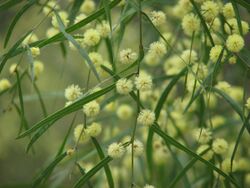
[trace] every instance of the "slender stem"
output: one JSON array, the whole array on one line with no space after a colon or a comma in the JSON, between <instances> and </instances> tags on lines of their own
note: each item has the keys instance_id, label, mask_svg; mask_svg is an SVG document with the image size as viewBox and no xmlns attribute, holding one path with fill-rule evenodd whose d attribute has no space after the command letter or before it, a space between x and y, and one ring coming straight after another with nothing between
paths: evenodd
<instances>
[{"instance_id":1,"label":"slender stem","mask_svg":"<svg viewBox=\"0 0 250 188\"><path fill-rule=\"evenodd\" d=\"M140 93L138 89L137 91L137 111L136 118L132 134L131 141L131 176L131 188L135 185L134 178L134 143L136 130L137 124L137 118L140 112ZM142 61L144 54L142 39L142 15L141 4L142 0L139 0L139 8L138 12L139 20L139 55L137 71L137 76L139 75L140 71L140 62Z\"/></svg>"}]
</instances>

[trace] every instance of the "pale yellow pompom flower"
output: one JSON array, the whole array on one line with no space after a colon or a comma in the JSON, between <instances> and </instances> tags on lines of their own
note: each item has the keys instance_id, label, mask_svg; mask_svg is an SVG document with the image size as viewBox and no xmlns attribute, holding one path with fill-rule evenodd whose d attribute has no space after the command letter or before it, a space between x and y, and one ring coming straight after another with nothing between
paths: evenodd
<instances>
[{"instance_id":1,"label":"pale yellow pompom flower","mask_svg":"<svg viewBox=\"0 0 250 188\"><path fill-rule=\"evenodd\" d=\"M166 16L164 12L162 11L153 11L151 12L150 12L149 16L152 22L155 26L159 26L163 25L166 21Z\"/></svg>"},{"instance_id":2,"label":"pale yellow pompom flower","mask_svg":"<svg viewBox=\"0 0 250 188\"><path fill-rule=\"evenodd\" d=\"M219 57L222 52L223 48L221 45L215 45L215 46L211 48L209 55L210 59L213 63L216 63L218 61ZM225 59L226 55L226 51L224 49L222 56L221 62L223 62Z\"/></svg>"},{"instance_id":3,"label":"pale yellow pompom flower","mask_svg":"<svg viewBox=\"0 0 250 188\"><path fill-rule=\"evenodd\" d=\"M215 140L214 139L212 146L213 151L217 154L223 154L227 151L228 147L228 142L227 144L226 140L219 138Z\"/></svg>"},{"instance_id":4,"label":"pale yellow pompom flower","mask_svg":"<svg viewBox=\"0 0 250 188\"><path fill-rule=\"evenodd\" d=\"M44 70L44 66L42 62L37 60L35 61L34 62L33 67L34 71L34 75L37 79L39 77Z\"/></svg>"},{"instance_id":5,"label":"pale yellow pompom flower","mask_svg":"<svg viewBox=\"0 0 250 188\"><path fill-rule=\"evenodd\" d=\"M116 89L119 94L126 94L130 93L133 89L133 84L131 80L124 78L122 78L118 80L116 84Z\"/></svg>"},{"instance_id":6,"label":"pale yellow pompom flower","mask_svg":"<svg viewBox=\"0 0 250 188\"><path fill-rule=\"evenodd\" d=\"M87 127L86 131L89 136L94 137L98 136L101 132L102 131L102 127L100 123L93 122L92 124Z\"/></svg>"},{"instance_id":7,"label":"pale yellow pompom flower","mask_svg":"<svg viewBox=\"0 0 250 188\"><path fill-rule=\"evenodd\" d=\"M207 22L211 22L219 13L220 9L218 4L216 2L212 1L205 1L201 6L201 11L203 16Z\"/></svg>"},{"instance_id":8,"label":"pale yellow pompom flower","mask_svg":"<svg viewBox=\"0 0 250 188\"><path fill-rule=\"evenodd\" d=\"M66 99L70 101L74 101L80 97L81 96L82 96L81 88L77 85L71 84L73 85L68 86L65 90L65 93L64 94Z\"/></svg>"},{"instance_id":9,"label":"pale yellow pompom flower","mask_svg":"<svg viewBox=\"0 0 250 188\"><path fill-rule=\"evenodd\" d=\"M248 98L245 105L246 106L249 111L250 109L250 98Z\"/></svg>"},{"instance_id":10,"label":"pale yellow pompom flower","mask_svg":"<svg viewBox=\"0 0 250 188\"><path fill-rule=\"evenodd\" d=\"M197 154L199 154L199 155L203 153L202 158L204 158L206 160L211 160L214 154L212 150L208 148L211 146L207 145L201 145L197 150Z\"/></svg>"},{"instance_id":11,"label":"pale yellow pompom flower","mask_svg":"<svg viewBox=\"0 0 250 188\"><path fill-rule=\"evenodd\" d=\"M0 91L3 91L10 88L11 86L11 84L9 80L5 78L4 78L0 80Z\"/></svg>"},{"instance_id":12,"label":"pale yellow pompom flower","mask_svg":"<svg viewBox=\"0 0 250 188\"><path fill-rule=\"evenodd\" d=\"M235 17L235 13L233 8L232 3L226 3L223 7L223 11L222 9L224 17L227 19Z\"/></svg>"},{"instance_id":13,"label":"pale yellow pompom flower","mask_svg":"<svg viewBox=\"0 0 250 188\"><path fill-rule=\"evenodd\" d=\"M126 150L125 149L122 145L123 144L119 143L115 142L115 143L110 144L108 148L108 155L113 158L121 158L124 154Z\"/></svg>"},{"instance_id":14,"label":"pale yellow pompom flower","mask_svg":"<svg viewBox=\"0 0 250 188\"><path fill-rule=\"evenodd\" d=\"M101 37L105 38L109 36L110 32L110 25L106 22L108 21L103 20L100 24L98 24L96 28L99 33L100 33Z\"/></svg>"},{"instance_id":15,"label":"pale yellow pompom flower","mask_svg":"<svg viewBox=\"0 0 250 188\"><path fill-rule=\"evenodd\" d=\"M140 73L139 76L138 75L135 79L135 85L138 90L143 91L151 90L152 88L153 83L152 78L151 76L146 73Z\"/></svg>"},{"instance_id":16,"label":"pale yellow pompom flower","mask_svg":"<svg viewBox=\"0 0 250 188\"><path fill-rule=\"evenodd\" d=\"M13 64L9 67L9 72L10 74L14 74L16 70L20 69L18 68L18 64L15 63Z\"/></svg>"},{"instance_id":17,"label":"pale yellow pompom flower","mask_svg":"<svg viewBox=\"0 0 250 188\"><path fill-rule=\"evenodd\" d=\"M226 23L224 24L224 28L227 34L240 34L240 32L237 20L236 18L230 18L232 19L228 19ZM249 24L247 22L243 21L241 21L242 31L243 35L246 35L249 31Z\"/></svg>"},{"instance_id":18,"label":"pale yellow pompom flower","mask_svg":"<svg viewBox=\"0 0 250 188\"><path fill-rule=\"evenodd\" d=\"M121 50L119 54L119 58L121 63L124 64L130 64L134 62L135 62L138 57L137 53L132 51L132 49L128 48L127 49Z\"/></svg>"},{"instance_id":19,"label":"pale yellow pompom flower","mask_svg":"<svg viewBox=\"0 0 250 188\"><path fill-rule=\"evenodd\" d=\"M46 32L46 36L47 38L51 38L52 37L58 33L59 33L59 30L53 27L49 28L48 28Z\"/></svg>"},{"instance_id":20,"label":"pale yellow pompom flower","mask_svg":"<svg viewBox=\"0 0 250 188\"><path fill-rule=\"evenodd\" d=\"M198 32L200 29L200 22L199 18L192 13L188 13L190 14L185 15L182 20L182 27L185 34L189 36L193 36L191 35L195 32Z\"/></svg>"},{"instance_id":21,"label":"pale yellow pompom flower","mask_svg":"<svg viewBox=\"0 0 250 188\"><path fill-rule=\"evenodd\" d=\"M149 47L149 53L153 54L155 56L161 57L167 52L166 47L164 43L159 41L157 41L152 43L151 43Z\"/></svg>"},{"instance_id":22,"label":"pale yellow pompom flower","mask_svg":"<svg viewBox=\"0 0 250 188\"><path fill-rule=\"evenodd\" d=\"M145 126L149 126L153 125L153 124L155 120L155 116L154 112L151 112L153 111L147 109L143 109L139 114L138 118L137 119L138 123L139 123Z\"/></svg>"},{"instance_id":23,"label":"pale yellow pompom flower","mask_svg":"<svg viewBox=\"0 0 250 188\"><path fill-rule=\"evenodd\" d=\"M227 38L226 43L226 45L229 51L237 53L237 52L241 51L241 50L244 46L245 45L244 40L241 36L237 34L232 34L234 35L231 35Z\"/></svg>"},{"instance_id":24,"label":"pale yellow pompom flower","mask_svg":"<svg viewBox=\"0 0 250 188\"><path fill-rule=\"evenodd\" d=\"M226 93L230 92L231 88L231 86L228 82L224 81L219 81L215 86L216 88L225 92Z\"/></svg>"},{"instance_id":25,"label":"pale yellow pompom flower","mask_svg":"<svg viewBox=\"0 0 250 188\"><path fill-rule=\"evenodd\" d=\"M200 129L196 129L194 133L194 136L197 142L203 144L207 144L210 140L211 142L212 136L212 131L211 133L210 129L206 128L198 128Z\"/></svg>"},{"instance_id":26,"label":"pale yellow pompom flower","mask_svg":"<svg viewBox=\"0 0 250 188\"><path fill-rule=\"evenodd\" d=\"M103 58L101 54L97 52L91 52L88 54L90 59L96 67L101 66L101 65L103 62Z\"/></svg>"},{"instance_id":27,"label":"pale yellow pompom flower","mask_svg":"<svg viewBox=\"0 0 250 188\"><path fill-rule=\"evenodd\" d=\"M87 142L90 138L91 137L87 134L86 129L85 129L83 124L79 124L75 127L74 132L74 136L75 142L83 143Z\"/></svg>"},{"instance_id":28,"label":"pale yellow pompom flower","mask_svg":"<svg viewBox=\"0 0 250 188\"><path fill-rule=\"evenodd\" d=\"M88 29L84 34L84 40L83 38L84 43L88 46L94 46L98 44L100 40L101 37L100 36L99 32L95 29Z\"/></svg>"},{"instance_id":29,"label":"pale yellow pompom flower","mask_svg":"<svg viewBox=\"0 0 250 188\"><path fill-rule=\"evenodd\" d=\"M126 120L130 118L131 116L132 118L133 110L131 106L126 104L121 104L123 105L120 105L117 109L116 113L118 117L119 118L123 120Z\"/></svg>"},{"instance_id":30,"label":"pale yellow pompom flower","mask_svg":"<svg viewBox=\"0 0 250 188\"><path fill-rule=\"evenodd\" d=\"M31 53L33 57L36 57L40 55L40 48L38 47L34 47L30 48Z\"/></svg>"},{"instance_id":31,"label":"pale yellow pompom flower","mask_svg":"<svg viewBox=\"0 0 250 188\"><path fill-rule=\"evenodd\" d=\"M90 14L91 13L96 9L96 5L94 1L92 0L85 0L81 6L80 9L80 11L86 14Z\"/></svg>"},{"instance_id":32,"label":"pale yellow pompom flower","mask_svg":"<svg viewBox=\"0 0 250 188\"><path fill-rule=\"evenodd\" d=\"M192 63L197 62L198 58L197 52L194 50L186 49L188 50L184 50L181 55L181 59L185 61L185 64L190 63Z\"/></svg>"},{"instance_id":33,"label":"pale yellow pompom flower","mask_svg":"<svg viewBox=\"0 0 250 188\"><path fill-rule=\"evenodd\" d=\"M144 147L142 142L141 141L136 139L137 140L134 140L133 148L134 152L133 150L134 154L134 156L140 156L142 155L144 151ZM132 144L130 144L128 148L128 151L131 155L132 151Z\"/></svg>"},{"instance_id":34,"label":"pale yellow pompom flower","mask_svg":"<svg viewBox=\"0 0 250 188\"><path fill-rule=\"evenodd\" d=\"M64 11L60 11L59 13L58 11L58 14L62 21L65 26L67 26L67 25L69 22L68 17L68 13ZM56 15L53 15L52 18L52 23L51 21L52 25L56 28L59 28L59 26Z\"/></svg>"},{"instance_id":35,"label":"pale yellow pompom flower","mask_svg":"<svg viewBox=\"0 0 250 188\"><path fill-rule=\"evenodd\" d=\"M98 102L94 100L95 101L92 101L88 103L83 106L83 110L84 114L88 117L92 117L98 115L98 114L100 111L100 106Z\"/></svg>"}]
</instances>

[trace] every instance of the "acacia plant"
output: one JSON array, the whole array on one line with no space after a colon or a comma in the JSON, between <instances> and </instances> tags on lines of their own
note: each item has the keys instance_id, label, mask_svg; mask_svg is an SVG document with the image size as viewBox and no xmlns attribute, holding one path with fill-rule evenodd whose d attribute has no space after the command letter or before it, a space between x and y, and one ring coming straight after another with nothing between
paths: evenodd
<instances>
[{"instance_id":1,"label":"acacia plant","mask_svg":"<svg viewBox=\"0 0 250 188\"><path fill-rule=\"evenodd\" d=\"M44 141L47 148L52 147L54 142L59 143L38 167L32 167L36 174L31 174L27 187L142 187L146 188L161 187L210 187L250 187L250 164L249 160L250 126L249 70L250 66L249 35L250 3L246 0L71 0L5 0L0 2L0 11L2 15L8 12L12 17L6 20L4 34L1 38L0 77L1 130L5 130L2 134L8 134L8 120L3 119L13 113L18 115L18 122L14 126L16 143L25 141L27 156L40 155L39 151Z\"/></svg>"}]
</instances>

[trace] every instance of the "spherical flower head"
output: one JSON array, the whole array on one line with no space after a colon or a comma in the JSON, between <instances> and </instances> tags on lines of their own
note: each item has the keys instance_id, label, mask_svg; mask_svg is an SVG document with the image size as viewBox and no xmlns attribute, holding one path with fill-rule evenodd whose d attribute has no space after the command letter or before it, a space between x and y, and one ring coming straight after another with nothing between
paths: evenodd
<instances>
[{"instance_id":1,"label":"spherical flower head","mask_svg":"<svg viewBox=\"0 0 250 188\"><path fill-rule=\"evenodd\" d=\"M66 99L70 101L74 101L80 97L82 95L81 88L77 85L71 84L73 85L68 86L65 90L65 93L64 94Z\"/></svg>"},{"instance_id":2,"label":"spherical flower head","mask_svg":"<svg viewBox=\"0 0 250 188\"><path fill-rule=\"evenodd\" d=\"M154 42L150 44L149 49L149 53L153 54L155 56L162 57L167 52L166 47L163 42L157 41L158 42Z\"/></svg>"},{"instance_id":3,"label":"spherical flower head","mask_svg":"<svg viewBox=\"0 0 250 188\"><path fill-rule=\"evenodd\" d=\"M221 170L226 173L230 173L231 171L231 159L229 158L227 158L223 160L221 164ZM235 168L237 165L236 161L234 159L233 161L232 172L234 172L236 168Z\"/></svg>"},{"instance_id":4,"label":"spherical flower head","mask_svg":"<svg viewBox=\"0 0 250 188\"><path fill-rule=\"evenodd\" d=\"M228 82L224 81L222 81L218 82L215 86L216 88L225 92L226 93L230 92L231 88L231 86Z\"/></svg>"},{"instance_id":5,"label":"spherical flower head","mask_svg":"<svg viewBox=\"0 0 250 188\"><path fill-rule=\"evenodd\" d=\"M152 185L146 184L143 188L156 188Z\"/></svg>"},{"instance_id":6,"label":"spherical flower head","mask_svg":"<svg viewBox=\"0 0 250 188\"><path fill-rule=\"evenodd\" d=\"M25 46L28 44L32 43L37 41L38 39L37 35L36 35L33 33L30 34L23 40L22 45Z\"/></svg>"},{"instance_id":7,"label":"spherical flower head","mask_svg":"<svg viewBox=\"0 0 250 188\"><path fill-rule=\"evenodd\" d=\"M90 59L96 67L101 66L102 62L103 62L103 58L101 54L97 52L91 52L88 54Z\"/></svg>"},{"instance_id":8,"label":"spherical flower head","mask_svg":"<svg viewBox=\"0 0 250 188\"><path fill-rule=\"evenodd\" d=\"M41 72L42 74L44 70L44 66L42 62L37 60L35 61L34 62L33 67L34 75L37 79L41 74Z\"/></svg>"},{"instance_id":9,"label":"spherical flower head","mask_svg":"<svg viewBox=\"0 0 250 188\"><path fill-rule=\"evenodd\" d=\"M232 19L228 19L226 23L224 24L224 28L227 34L240 34L240 29L239 31L238 23L236 18L230 18ZM243 21L241 21L242 29L243 36L244 35L246 35L249 31L249 24L247 22Z\"/></svg>"},{"instance_id":10,"label":"spherical flower head","mask_svg":"<svg viewBox=\"0 0 250 188\"><path fill-rule=\"evenodd\" d=\"M211 133L210 129L206 128L200 128L194 131L196 132L194 134L196 141L202 144L207 144L212 138L212 131Z\"/></svg>"},{"instance_id":11,"label":"spherical flower head","mask_svg":"<svg viewBox=\"0 0 250 188\"><path fill-rule=\"evenodd\" d=\"M92 47L90 46L94 46L98 44L100 40L101 37L100 36L99 32L95 29L88 29L84 34L84 42L86 45Z\"/></svg>"},{"instance_id":12,"label":"spherical flower head","mask_svg":"<svg viewBox=\"0 0 250 188\"><path fill-rule=\"evenodd\" d=\"M210 146L208 145L201 145L197 150L197 154L201 155L202 153L202 158L204 158L206 160L211 160L212 159L214 154L212 150L209 149Z\"/></svg>"},{"instance_id":13,"label":"spherical flower head","mask_svg":"<svg viewBox=\"0 0 250 188\"><path fill-rule=\"evenodd\" d=\"M223 7L223 11L222 9L224 17L227 19L235 17L235 13L233 8L232 3L226 3Z\"/></svg>"},{"instance_id":14,"label":"spherical flower head","mask_svg":"<svg viewBox=\"0 0 250 188\"><path fill-rule=\"evenodd\" d=\"M58 9L59 7L56 1L49 1L47 4L47 6L43 6L43 10L42 10L45 15L48 15L52 9Z\"/></svg>"},{"instance_id":15,"label":"spherical flower head","mask_svg":"<svg viewBox=\"0 0 250 188\"><path fill-rule=\"evenodd\" d=\"M36 56L40 55L40 48L38 47L33 47L31 48L30 49L31 53L33 57L38 57Z\"/></svg>"},{"instance_id":16,"label":"spherical flower head","mask_svg":"<svg viewBox=\"0 0 250 188\"><path fill-rule=\"evenodd\" d=\"M118 117L119 118L123 120L127 120L128 119L132 116L133 112L133 108L129 105L125 104L123 104L119 106L116 112L116 113Z\"/></svg>"},{"instance_id":17,"label":"spherical flower head","mask_svg":"<svg viewBox=\"0 0 250 188\"><path fill-rule=\"evenodd\" d=\"M16 71L17 69L18 71L18 64L15 63L13 64L9 67L9 72L10 74L14 74Z\"/></svg>"},{"instance_id":18,"label":"spherical flower head","mask_svg":"<svg viewBox=\"0 0 250 188\"><path fill-rule=\"evenodd\" d=\"M244 40L241 36L237 34L232 34L234 35L231 35L227 38L226 43L226 45L229 51L237 53L238 52L244 47Z\"/></svg>"},{"instance_id":19,"label":"spherical flower head","mask_svg":"<svg viewBox=\"0 0 250 188\"><path fill-rule=\"evenodd\" d=\"M153 53L148 53L146 54L144 59L146 64L149 66L155 66L159 65L161 59L162 58L157 55Z\"/></svg>"},{"instance_id":20,"label":"spherical flower head","mask_svg":"<svg viewBox=\"0 0 250 188\"><path fill-rule=\"evenodd\" d=\"M68 13L64 11L60 11L58 14L62 21L65 26L67 26L67 25L69 22L68 17ZM55 28L59 28L59 26L56 15L53 15L52 18L52 24Z\"/></svg>"},{"instance_id":21,"label":"spherical flower head","mask_svg":"<svg viewBox=\"0 0 250 188\"><path fill-rule=\"evenodd\" d=\"M218 4L216 2L212 1L208 1L204 2L201 6L201 11L203 16L207 22L211 22L219 13L220 9Z\"/></svg>"},{"instance_id":22,"label":"spherical flower head","mask_svg":"<svg viewBox=\"0 0 250 188\"><path fill-rule=\"evenodd\" d=\"M96 136L100 135L101 131L102 131L102 127L100 123L93 122L92 124L87 127L86 131L89 136L94 137L98 137Z\"/></svg>"},{"instance_id":23,"label":"spherical flower head","mask_svg":"<svg viewBox=\"0 0 250 188\"><path fill-rule=\"evenodd\" d=\"M94 1L92 0L85 0L81 6L80 9L80 11L86 14L90 14L91 13L96 9L96 5Z\"/></svg>"},{"instance_id":24,"label":"spherical flower head","mask_svg":"<svg viewBox=\"0 0 250 188\"><path fill-rule=\"evenodd\" d=\"M135 84L136 88L140 91L144 91L151 90L152 88L153 83L152 78L151 76L145 73L140 73L139 76L138 75L135 79Z\"/></svg>"},{"instance_id":25,"label":"spherical flower head","mask_svg":"<svg viewBox=\"0 0 250 188\"><path fill-rule=\"evenodd\" d=\"M116 89L119 94L125 94L125 95L129 93L133 90L133 84L131 80L124 78L120 79L116 82Z\"/></svg>"},{"instance_id":26,"label":"spherical flower head","mask_svg":"<svg viewBox=\"0 0 250 188\"><path fill-rule=\"evenodd\" d=\"M220 45L215 45L215 46L211 48L209 56L210 56L210 60L214 63L215 63L217 62L219 58L221 53L222 53L223 47ZM226 55L226 51L224 49L222 56L221 62L223 62L225 59Z\"/></svg>"},{"instance_id":27,"label":"spherical flower head","mask_svg":"<svg viewBox=\"0 0 250 188\"><path fill-rule=\"evenodd\" d=\"M155 26L159 26L163 25L166 21L166 16L164 12L162 11L153 11L151 12L150 12L149 16L152 22Z\"/></svg>"},{"instance_id":28,"label":"spherical flower head","mask_svg":"<svg viewBox=\"0 0 250 188\"><path fill-rule=\"evenodd\" d=\"M186 64L189 63L193 63L197 61L198 60L198 56L196 51L194 50L193 49L190 53L190 49L186 49L188 50L184 50L181 55L182 60L184 60Z\"/></svg>"},{"instance_id":29,"label":"spherical flower head","mask_svg":"<svg viewBox=\"0 0 250 188\"><path fill-rule=\"evenodd\" d=\"M77 23L81 21L87 17L84 13L82 13L77 16L76 17L74 21L74 23Z\"/></svg>"},{"instance_id":30,"label":"spherical flower head","mask_svg":"<svg viewBox=\"0 0 250 188\"><path fill-rule=\"evenodd\" d=\"M246 106L249 111L250 109L250 98L248 98L245 105Z\"/></svg>"},{"instance_id":31,"label":"spherical flower head","mask_svg":"<svg viewBox=\"0 0 250 188\"><path fill-rule=\"evenodd\" d=\"M155 120L155 116L154 112L151 112L153 111L147 109L143 109L139 114L138 118L137 119L138 123L139 123L145 126L149 126L153 125L153 124Z\"/></svg>"},{"instance_id":32,"label":"spherical flower head","mask_svg":"<svg viewBox=\"0 0 250 188\"><path fill-rule=\"evenodd\" d=\"M213 30L214 31L215 31L219 32L221 29L221 22L219 18L217 16L210 24L210 25ZM209 23L208 26L209 28Z\"/></svg>"},{"instance_id":33,"label":"spherical flower head","mask_svg":"<svg viewBox=\"0 0 250 188\"><path fill-rule=\"evenodd\" d=\"M110 32L110 27L108 23L106 22L108 21L102 21L100 25L99 23L96 28L99 33L100 33L101 37L105 38L108 37L108 36Z\"/></svg>"},{"instance_id":34,"label":"spherical flower head","mask_svg":"<svg viewBox=\"0 0 250 188\"><path fill-rule=\"evenodd\" d=\"M79 124L75 127L74 132L74 136L75 142L83 143L87 142L90 138L90 137L87 133L85 128L84 130L84 126L83 124Z\"/></svg>"},{"instance_id":35,"label":"spherical flower head","mask_svg":"<svg viewBox=\"0 0 250 188\"><path fill-rule=\"evenodd\" d=\"M68 149L66 152L66 153L68 156L72 156L75 152L75 149L71 148L72 149Z\"/></svg>"},{"instance_id":36,"label":"spherical flower head","mask_svg":"<svg viewBox=\"0 0 250 188\"><path fill-rule=\"evenodd\" d=\"M217 154L223 154L227 151L228 147L228 142L227 144L226 140L219 138L215 140L214 139L212 146L213 151Z\"/></svg>"},{"instance_id":37,"label":"spherical flower head","mask_svg":"<svg viewBox=\"0 0 250 188\"><path fill-rule=\"evenodd\" d=\"M188 13L190 14L185 15L182 20L182 27L185 34L189 36L193 36L191 35L195 32L197 33L200 29L200 22L199 18L192 13Z\"/></svg>"},{"instance_id":38,"label":"spherical flower head","mask_svg":"<svg viewBox=\"0 0 250 188\"><path fill-rule=\"evenodd\" d=\"M52 37L58 33L59 33L59 30L53 27L49 28L48 28L46 32L46 36L47 38L51 38Z\"/></svg>"},{"instance_id":39,"label":"spherical flower head","mask_svg":"<svg viewBox=\"0 0 250 188\"><path fill-rule=\"evenodd\" d=\"M236 64L237 62L237 57L235 56L233 56L228 59L229 64Z\"/></svg>"},{"instance_id":40,"label":"spherical flower head","mask_svg":"<svg viewBox=\"0 0 250 188\"><path fill-rule=\"evenodd\" d=\"M100 106L98 102L94 100L95 101L92 101L88 103L83 106L83 111L87 117L92 117L98 115L98 114L100 110Z\"/></svg>"},{"instance_id":41,"label":"spherical flower head","mask_svg":"<svg viewBox=\"0 0 250 188\"><path fill-rule=\"evenodd\" d=\"M133 150L134 154L134 156L139 156L143 155L144 149L143 143L142 142L138 140L134 140L133 148L134 152ZM129 153L131 154L132 152L132 144L130 144L128 148Z\"/></svg>"},{"instance_id":42,"label":"spherical flower head","mask_svg":"<svg viewBox=\"0 0 250 188\"><path fill-rule=\"evenodd\" d=\"M4 78L0 80L0 91L3 91L10 88L11 86L11 84L9 80Z\"/></svg>"},{"instance_id":43,"label":"spherical flower head","mask_svg":"<svg viewBox=\"0 0 250 188\"><path fill-rule=\"evenodd\" d=\"M137 53L132 51L133 50L129 48L127 49L121 50L119 55L120 61L122 64L130 64L134 62L135 62L138 57Z\"/></svg>"},{"instance_id":44,"label":"spherical flower head","mask_svg":"<svg viewBox=\"0 0 250 188\"><path fill-rule=\"evenodd\" d=\"M117 159L115 158L120 158L124 155L125 151L125 148L121 145L123 144L119 143L115 142L115 143L110 144L108 148L108 155L111 157Z\"/></svg>"}]
</instances>

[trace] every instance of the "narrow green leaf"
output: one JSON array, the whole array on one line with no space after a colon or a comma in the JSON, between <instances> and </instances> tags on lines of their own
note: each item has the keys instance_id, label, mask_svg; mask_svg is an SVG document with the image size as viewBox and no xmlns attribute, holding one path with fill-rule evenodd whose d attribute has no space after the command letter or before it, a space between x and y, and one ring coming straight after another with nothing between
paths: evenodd
<instances>
[{"instance_id":1,"label":"narrow green leaf","mask_svg":"<svg viewBox=\"0 0 250 188\"><path fill-rule=\"evenodd\" d=\"M246 1L248 0L236 0L237 3L244 7L249 11L250 11L250 3L248 2Z\"/></svg>"},{"instance_id":2,"label":"narrow green leaf","mask_svg":"<svg viewBox=\"0 0 250 188\"><path fill-rule=\"evenodd\" d=\"M211 34L203 17L199 9L194 1L195 0L189 0L193 6L195 11L200 19L202 25L204 29L206 34L207 34L211 44L212 44L213 47L215 45Z\"/></svg>"},{"instance_id":3,"label":"narrow green leaf","mask_svg":"<svg viewBox=\"0 0 250 188\"><path fill-rule=\"evenodd\" d=\"M157 125L156 123L152 125L152 130L161 137L167 142L172 145L181 150L187 154L193 157L203 163L209 168L215 171L222 176L227 179L234 185L239 188L241 188L240 187L236 181L230 176L224 172L220 170L220 169L210 162L204 159L203 158L180 143L176 141L176 140L165 133L160 129L158 123Z\"/></svg>"},{"instance_id":4,"label":"narrow green leaf","mask_svg":"<svg viewBox=\"0 0 250 188\"><path fill-rule=\"evenodd\" d=\"M27 122L25 120L25 113L24 108L23 97L21 85L19 74L19 73L16 69L16 71L15 74L16 72L17 84L18 91L20 106L20 111L21 119L21 123L20 132L24 126L26 131L28 129L28 125L26 124Z\"/></svg>"},{"instance_id":5,"label":"narrow green leaf","mask_svg":"<svg viewBox=\"0 0 250 188\"><path fill-rule=\"evenodd\" d=\"M76 23L71 26L68 27L64 30L68 33L70 33L79 29L96 19L105 13L105 12L104 8L101 8L101 9L92 14L86 18ZM63 33L59 33L48 39L43 39L30 44L30 47L37 47L41 48L49 44L65 40ZM10 58L15 56L25 51L26 49L22 47L17 49L17 48L19 45L10 53L10 51L2 56L3 60L1 62L4 60L5 61L6 61ZM112 8L116 6L122 0L115 0L110 3L110 8ZM3 66L2 63L0 65L0 72L1 72L4 65ZM30 33L32 32L31 30ZM5 64L4 62L3 64Z\"/></svg>"},{"instance_id":6,"label":"narrow green leaf","mask_svg":"<svg viewBox=\"0 0 250 188\"><path fill-rule=\"evenodd\" d=\"M239 144L240 141L245 129L248 127L249 128L248 124L249 126L250 114L250 113L249 113L243 124L243 126L241 128L236 140L235 144L231 158L231 172L233 168L233 162L238 148Z\"/></svg>"},{"instance_id":7,"label":"narrow green leaf","mask_svg":"<svg viewBox=\"0 0 250 188\"><path fill-rule=\"evenodd\" d=\"M2 4L0 4L0 11L6 10L5 11L10 8L24 1L21 0L10 0Z\"/></svg>"},{"instance_id":8,"label":"narrow green leaf","mask_svg":"<svg viewBox=\"0 0 250 188\"><path fill-rule=\"evenodd\" d=\"M110 188L114 188L114 183L111 171L108 164L107 164L103 166L105 167L104 168L108 183ZM92 137L92 142L93 142L95 146L100 159L103 160L105 157L104 153L96 138Z\"/></svg>"},{"instance_id":9,"label":"narrow green leaf","mask_svg":"<svg viewBox=\"0 0 250 188\"><path fill-rule=\"evenodd\" d=\"M21 138L26 136L39 129L40 128L44 128L50 124L50 123L52 124L63 117L69 114L82 108L83 105L105 94L114 89L115 85L116 84L111 84L103 89L96 92L88 95L78 100L66 107L65 107L50 115L46 118L42 120L36 124L28 130L20 135L18 138Z\"/></svg>"},{"instance_id":10,"label":"narrow green leaf","mask_svg":"<svg viewBox=\"0 0 250 188\"><path fill-rule=\"evenodd\" d=\"M63 151L65 148L65 146L69 137L74 124L76 119L76 114L75 114L70 125L63 141L57 153L57 157L58 156L63 153Z\"/></svg>"},{"instance_id":11,"label":"narrow green leaf","mask_svg":"<svg viewBox=\"0 0 250 188\"><path fill-rule=\"evenodd\" d=\"M181 171L180 173L179 171L179 174L175 176L175 177L170 184L168 188L174 188L175 186L180 180L187 172L197 161L198 159L196 158L194 158L190 160L187 164ZM208 149L204 151L200 154L201 156L206 153L209 149Z\"/></svg>"},{"instance_id":12,"label":"narrow green leaf","mask_svg":"<svg viewBox=\"0 0 250 188\"><path fill-rule=\"evenodd\" d=\"M112 32L112 25L111 12L109 4L109 0L102 0L102 2L104 6L106 16L108 20L111 32Z\"/></svg>"},{"instance_id":13,"label":"narrow green leaf","mask_svg":"<svg viewBox=\"0 0 250 188\"><path fill-rule=\"evenodd\" d=\"M33 188L34 188L38 187L43 181L45 177L46 179L47 174L50 174L58 164L61 161L67 156L67 153L65 152L55 158L48 166L49 167L44 168L46 169L42 171L35 179L32 185Z\"/></svg>"},{"instance_id":14,"label":"narrow green leaf","mask_svg":"<svg viewBox=\"0 0 250 188\"><path fill-rule=\"evenodd\" d=\"M239 30L240 33L243 37L243 33L241 21L239 10L237 5L236 0L230 0L230 1L232 4L235 14L237 22L237 23Z\"/></svg>"},{"instance_id":15,"label":"narrow green leaf","mask_svg":"<svg viewBox=\"0 0 250 188\"><path fill-rule=\"evenodd\" d=\"M7 32L7 33L4 43L4 47L5 49L11 36L14 28L18 21L22 16L31 6L35 4L37 0L31 0L25 5L24 5L16 15L11 23L11 24Z\"/></svg>"},{"instance_id":16,"label":"narrow green leaf","mask_svg":"<svg viewBox=\"0 0 250 188\"><path fill-rule=\"evenodd\" d=\"M70 11L69 18L70 23L68 24L71 25L73 23L76 17L77 13L78 13L81 6L83 2L83 0L74 0L73 6L72 7Z\"/></svg>"},{"instance_id":17,"label":"narrow green leaf","mask_svg":"<svg viewBox=\"0 0 250 188\"><path fill-rule=\"evenodd\" d=\"M55 14L57 19L58 25L59 23L59 28L60 30L67 39L76 47L81 55L86 61L83 62L87 62L87 65L92 71L96 77L99 82L100 80L100 78L95 67L95 66L89 57L87 52L82 48L72 36L65 31L65 27L60 17L56 11L54 11Z\"/></svg>"},{"instance_id":18,"label":"narrow green leaf","mask_svg":"<svg viewBox=\"0 0 250 188\"><path fill-rule=\"evenodd\" d=\"M174 77L164 90L161 95L159 99L155 108L156 121L157 121L160 115L160 113L165 102L170 92L180 78L187 72L187 68L184 68L181 72ZM153 153L152 142L153 144L153 130L151 129L149 129L147 140L146 149L146 153L148 165L149 165L149 169L152 169L153 161L152 157Z\"/></svg>"},{"instance_id":19,"label":"narrow green leaf","mask_svg":"<svg viewBox=\"0 0 250 188\"><path fill-rule=\"evenodd\" d=\"M8 53L4 55L1 57L0 68L0 73L1 73L3 68L7 61L12 55L19 46L23 41L32 31L31 29L30 31L29 31L15 43L12 47L8 52Z\"/></svg>"},{"instance_id":20,"label":"narrow green leaf","mask_svg":"<svg viewBox=\"0 0 250 188\"><path fill-rule=\"evenodd\" d=\"M112 161L112 158L109 156L107 156L94 167L90 170L78 180L74 186L74 188L79 188L81 187L93 176L102 168L106 165L111 161Z\"/></svg>"}]
</instances>

